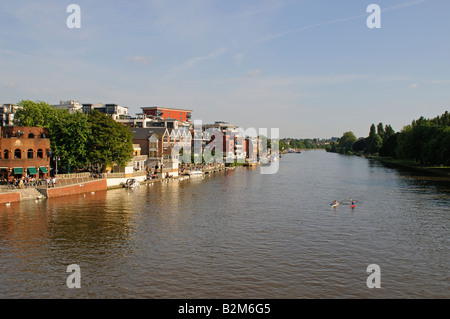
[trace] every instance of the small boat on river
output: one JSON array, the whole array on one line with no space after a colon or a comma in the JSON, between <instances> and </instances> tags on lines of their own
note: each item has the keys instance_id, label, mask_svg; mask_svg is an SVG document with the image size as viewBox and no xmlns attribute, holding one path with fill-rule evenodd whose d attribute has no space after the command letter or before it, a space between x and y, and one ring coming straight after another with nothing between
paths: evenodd
<instances>
[{"instance_id":1,"label":"small boat on river","mask_svg":"<svg viewBox=\"0 0 450 319\"><path fill-rule=\"evenodd\" d=\"M203 171L199 170L192 170L188 172L189 176L192 177L202 177L203 175Z\"/></svg>"},{"instance_id":2,"label":"small boat on river","mask_svg":"<svg viewBox=\"0 0 450 319\"><path fill-rule=\"evenodd\" d=\"M135 188L139 186L140 186L140 182L133 178L134 179L128 179L124 185L124 187L129 188Z\"/></svg>"}]
</instances>

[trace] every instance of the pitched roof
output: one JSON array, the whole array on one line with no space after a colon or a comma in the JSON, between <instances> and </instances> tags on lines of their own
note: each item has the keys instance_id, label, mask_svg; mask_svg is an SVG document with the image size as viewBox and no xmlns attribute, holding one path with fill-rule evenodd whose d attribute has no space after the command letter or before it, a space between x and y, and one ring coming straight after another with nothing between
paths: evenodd
<instances>
[{"instance_id":1,"label":"pitched roof","mask_svg":"<svg viewBox=\"0 0 450 319\"><path fill-rule=\"evenodd\" d=\"M131 132L132 131L134 135L133 140L142 139L148 139L151 135L156 134L161 137L167 129L168 128L162 127L149 127L147 128L131 128Z\"/></svg>"}]
</instances>

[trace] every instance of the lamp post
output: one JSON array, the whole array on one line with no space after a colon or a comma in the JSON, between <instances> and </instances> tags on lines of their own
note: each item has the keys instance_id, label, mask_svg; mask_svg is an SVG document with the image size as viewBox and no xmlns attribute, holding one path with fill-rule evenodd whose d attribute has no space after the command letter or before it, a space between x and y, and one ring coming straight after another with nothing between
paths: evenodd
<instances>
[{"instance_id":1,"label":"lamp post","mask_svg":"<svg viewBox=\"0 0 450 319\"><path fill-rule=\"evenodd\" d=\"M52 159L55 161L56 161L56 168L55 175L59 174L58 173L58 162L60 159L61 158L56 156Z\"/></svg>"}]
</instances>

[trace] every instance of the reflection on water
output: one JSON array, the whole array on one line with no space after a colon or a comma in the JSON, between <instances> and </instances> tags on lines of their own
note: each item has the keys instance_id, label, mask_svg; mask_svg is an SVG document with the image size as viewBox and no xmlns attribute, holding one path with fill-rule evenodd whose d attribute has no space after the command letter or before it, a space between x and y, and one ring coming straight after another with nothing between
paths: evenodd
<instances>
[{"instance_id":1,"label":"reflection on water","mask_svg":"<svg viewBox=\"0 0 450 319\"><path fill-rule=\"evenodd\" d=\"M315 151L284 155L277 175L261 175L258 168L241 168L200 178L147 185L134 189L120 189L46 200L23 202L0 208L0 297L39 298L332 298L448 298L449 182L438 178L415 176L409 172L388 168L379 163L361 158ZM382 271L382 288L373 290L366 287L367 265L377 263ZM81 289L68 289L66 267L71 264L80 264L82 274ZM335 210L329 205L334 199L345 202ZM351 198L358 202L354 211L347 204Z\"/></svg>"}]
</instances>

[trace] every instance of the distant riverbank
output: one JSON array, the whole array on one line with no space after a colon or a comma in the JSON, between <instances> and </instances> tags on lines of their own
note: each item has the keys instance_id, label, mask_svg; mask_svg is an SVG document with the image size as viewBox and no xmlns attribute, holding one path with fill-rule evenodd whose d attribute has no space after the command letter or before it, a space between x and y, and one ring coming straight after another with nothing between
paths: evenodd
<instances>
[{"instance_id":1,"label":"distant riverbank","mask_svg":"<svg viewBox=\"0 0 450 319\"><path fill-rule=\"evenodd\" d=\"M430 166L420 165L412 161L405 161L387 157L373 156L361 156L367 158L376 160L388 165L405 168L419 172L427 173L441 176L450 177L450 167L442 166Z\"/></svg>"}]
</instances>

